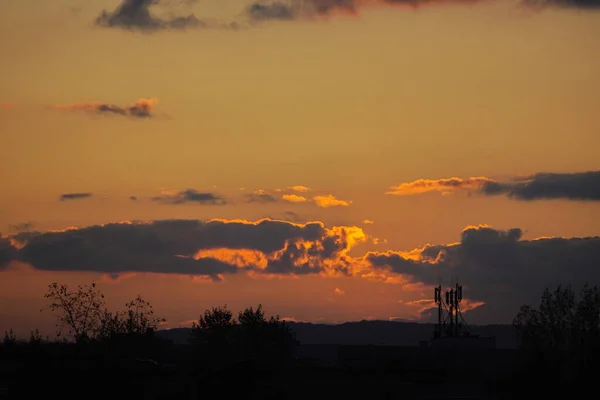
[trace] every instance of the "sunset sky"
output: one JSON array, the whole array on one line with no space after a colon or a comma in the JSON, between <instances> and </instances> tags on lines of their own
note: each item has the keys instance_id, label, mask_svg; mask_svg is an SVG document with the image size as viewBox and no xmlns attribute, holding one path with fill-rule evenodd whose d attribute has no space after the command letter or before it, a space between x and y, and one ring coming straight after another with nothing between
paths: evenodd
<instances>
[{"instance_id":1,"label":"sunset sky","mask_svg":"<svg viewBox=\"0 0 600 400\"><path fill-rule=\"evenodd\" d=\"M233 311L262 302L267 313L295 320L328 323L368 319L428 321L434 286L459 281L465 286L465 319L470 323L509 323L522 303L536 303L544 286L600 282L600 4L597 0L563 0L534 2L491 0L309 0L254 3L247 0L0 0L0 183L0 332L12 328L21 336L36 328L52 334L54 322L52 314L41 311L47 286L54 281L72 286L97 281L110 307L120 307L140 293L172 327L187 326L210 306L227 304Z\"/></svg>"}]
</instances>

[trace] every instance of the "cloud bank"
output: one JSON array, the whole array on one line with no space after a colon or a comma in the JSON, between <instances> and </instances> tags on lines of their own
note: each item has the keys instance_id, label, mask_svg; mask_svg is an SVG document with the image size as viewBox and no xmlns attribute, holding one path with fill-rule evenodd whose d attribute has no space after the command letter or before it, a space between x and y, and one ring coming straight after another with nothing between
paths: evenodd
<instances>
[{"instance_id":1,"label":"cloud bank","mask_svg":"<svg viewBox=\"0 0 600 400\"><path fill-rule=\"evenodd\" d=\"M471 306L486 304L468 312L480 319L509 322L522 303L536 303L543 288L561 283L577 285L600 281L600 237L576 238L547 238L524 240L520 228L501 230L484 225L468 227L461 233L459 242L448 244L429 244L417 249L402 251L392 250L351 255L351 251L370 237L363 229L355 226L339 226L327 227L321 222L298 223L269 219L254 221L213 219L208 221L188 220L163 220L144 222L125 222L48 232L22 232L0 237L0 270L14 262L26 263L41 271L86 271L115 275L134 273L182 274L218 281L231 274L247 274L251 276L301 276L305 275L342 276L373 280L398 285L400 291L421 291L426 293L435 285L445 285L458 278L465 286L465 297Z\"/></svg>"},{"instance_id":2,"label":"cloud bank","mask_svg":"<svg viewBox=\"0 0 600 400\"><path fill-rule=\"evenodd\" d=\"M362 229L355 227L340 227L326 228L320 221L302 224L266 219L253 222L241 220L226 220L214 219L206 222L191 220L170 220L118 223L54 232L23 232L1 239L0 244L0 258L5 266L9 260L24 262L39 270L54 271L88 271L113 274L137 272L183 274L210 277L218 281L225 274L234 274L244 271L258 274L299 275L311 274L344 275L351 274L352 258L346 254L354 245L366 239Z\"/></svg>"},{"instance_id":3,"label":"cloud bank","mask_svg":"<svg viewBox=\"0 0 600 400\"><path fill-rule=\"evenodd\" d=\"M600 280L600 237L578 238L548 238L529 240L522 240L522 230L518 228L503 230L498 230L485 225L474 227L467 227L461 234L461 242L444 245L429 245L407 252L388 251L368 253L365 258L375 271L384 271L383 276L388 280L390 275L402 275L414 283L433 285L448 283L451 278L458 279L465 284L466 292L471 300L484 302L491 315L509 321L520 304L536 302L544 287L568 283L576 286Z\"/></svg>"},{"instance_id":4,"label":"cloud bank","mask_svg":"<svg viewBox=\"0 0 600 400\"><path fill-rule=\"evenodd\" d=\"M588 172L564 173L539 173L525 177L517 177L507 181L499 181L485 177L430 179L421 179L391 187L386 194L402 196L437 191L447 195L457 191L467 191L489 196L504 195L513 199L526 201L559 199L579 201L600 201L600 171L586 171Z\"/></svg>"}]
</instances>

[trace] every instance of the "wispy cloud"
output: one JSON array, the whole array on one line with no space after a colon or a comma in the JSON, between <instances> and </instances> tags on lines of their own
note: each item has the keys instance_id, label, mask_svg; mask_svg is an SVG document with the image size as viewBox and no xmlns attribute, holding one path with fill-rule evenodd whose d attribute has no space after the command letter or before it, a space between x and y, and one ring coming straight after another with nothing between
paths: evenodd
<instances>
[{"instance_id":1,"label":"wispy cloud","mask_svg":"<svg viewBox=\"0 0 600 400\"><path fill-rule=\"evenodd\" d=\"M346 294L345 291L339 288L335 288L333 291L333 294L338 295L340 295L341 296Z\"/></svg>"},{"instance_id":2,"label":"wispy cloud","mask_svg":"<svg viewBox=\"0 0 600 400\"><path fill-rule=\"evenodd\" d=\"M439 191L443 194L450 194L454 191L461 189L480 189L486 182L494 182L490 178L482 177L461 178L453 177L454 178L432 179L420 179L391 187L387 194L401 196L418 194L435 191Z\"/></svg>"},{"instance_id":3,"label":"wispy cloud","mask_svg":"<svg viewBox=\"0 0 600 400\"><path fill-rule=\"evenodd\" d=\"M157 102L156 99L141 98L132 105L128 106L120 106L112 104L95 102L87 103L77 103L69 105L58 105L50 106L51 109L71 111L80 111L97 114L110 115L117 115L138 118L149 118L153 116L152 111Z\"/></svg>"},{"instance_id":4,"label":"wispy cloud","mask_svg":"<svg viewBox=\"0 0 600 400\"><path fill-rule=\"evenodd\" d=\"M246 201L253 203L264 203L269 204L279 202L283 202L293 204L310 204L315 205L321 208L340 207L344 207L348 206L353 202L346 200L342 200L331 194L315 195L311 196L307 193L312 190L305 186L298 185L288 187L284 189L279 188L275 189L271 192L267 190L259 189L245 195Z\"/></svg>"},{"instance_id":5,"label":"wispy cloud","mask_svg":"<svg viewBox=\"0 0 600 400\"><path fill-rule=\"evenodd\" d=\"M252 203L273 203L278 201L278 198L266 191L261 189L245 195L247 202Z\"/></svg>"},{"instance_id":6,"label":"wispy cloud","mask_svg":"<svg viewBox=\"0 0 600 400\"><path fill-rule=\"evenodd\" d=\"M290 20L320 16L327 16L336 13L346 13L355 14L357 11L357 5L361 2L358 0L294 0L290 1L276 0L277 1L267 2L256 1L247 6L246 11L248 18L254 21L275 20Z\"/></svg>"},{"instance_id":7,"label":"wispy cloud","mask_svg":"<svg viewBox=\"0 0 600 400\"><path fill-rule=\"evenodd\" d=\"M350 205L351 201L342 200L330 194L326 195L317 196L313 197L313 200L317 206L322 208L337 207L346 207Z\"/></svg>"},{"instance_id":8,"label":"wispy cloud","mask_svg":"<svg viewBox=\"0 0 600 400\"><path fill-rule=\"evenodd\" d=\"M19 232L28 231L32 229L35 225L35 223L34 223L30 221L26 222L17 224L10 224L9 226L9 230L12 231Z\"/></svg>"},{"instance_id":9,"label":"wispy cloud","mask_svg":"<svg viewBox=\"0 0 600 400\"><path fill-rule=\"evenodd\" d=\"M287 194L282 196L282 199L290 203L303 203L308 202L308 199L306 197L294 194Z\"/></svg>"},{"instance_id":10,"label":"wispy cloud","mask_svg":"<svg viewBox=\"0 0 600 400\"><path fill-rule=\"evenodd\" d=\"M164 191L158 196L152 197L152 200L155 201L166 204L181 204L192 203L208 205L224 205L228 203L225 198L216 194L209 192L200 192L194 189L184 189L186 190L174 191Z\"/></svg>"},{"instance_id":11,"label":"wispy cloud","mask_svg":"<svg viewBox=\"0 0 600 400\"><path fill-rule=\"evenodd\" d=\"M62 201L84 199L88 198L92 196L92 193L86 192L82 192L80 193L70 193L62 194L59 196L59 200Z\"/></svg>"},{"instance_id":12,"label":"wispy cloud","mask_svg":"<svg viewBox=\"0 0 600 400\"><path fill-rule=\"evenodd\" d=\"M358 15L361 10L370 7L379 7L383 6L392 7L405 7L416 8L433 5L441 4L470 5L482 2L483 0L290 0L261 1L260 0L252 3L246 7L245 12L248 18L253 21L278 20L287 20L310 19L335 15Z\"/></svg>"},{"instance_id":13,"label":"wispy cloud","mask_svg":"<svg viewBox=\"0 0 600 400\"><path fill-rule=\"evenodd\" d=\"M278 188L273 191L277 192L291 192L304 193L312 190L310 188L302 185L295 185L293 186L289 186L285 188Z\"/></svg>"}]
</instances>

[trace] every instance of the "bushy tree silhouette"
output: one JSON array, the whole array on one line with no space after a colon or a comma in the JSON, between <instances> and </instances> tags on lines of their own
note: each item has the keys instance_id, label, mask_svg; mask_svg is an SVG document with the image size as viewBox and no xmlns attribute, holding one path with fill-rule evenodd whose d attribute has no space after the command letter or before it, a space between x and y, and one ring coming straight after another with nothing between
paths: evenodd
<instances>
[{"instance_id":1,"label":"bushy tree silhouette","mask_svg":"<svg viewBox=\"0 0 600 400\"><path fill-rule=\"evenodd\" d=\"M251 307L239 312L236 320L232 311L225 306L219 307L214 307L210 310L206 310L200 317L197 323L193 324L190 340L196 346L202 358L211 360L210 365L218 368L230 364L241 361L250 361L270 365L278 365L292 358L296 342L292 333L285 323L277 316L272 316L267 320L261 304L255 309Z\"/></svg>"},{"instance_id":2,"label":"bushy tree silhouette","mask_svg":"<svg viewBox=\"0 0 600 400\"><path fill-rule=\"evenodd\" d=\"M563 384L580 383L596 369L600 347L600 287L585 285L581 290L578 299L571 286L559 285L554 291L544 290L538 310L524 304L512 322L517 331L522 352L526 356L527 364L531 369L532 376L538 374L546 383L553 382Z\"/></svg>"},{"instance_id":3,"label":"bushy tree silhouette","mask_svg":"<svg viewBox=\"0 0 600 400\"><path fill-rule=\"evenodd\" d=\"M267 320L265 317L261 303L255 310L251 306L238 314L240 341L240 345L246 359L252 359L257 360L271 364L279 364L291 358L294 349L295 341L292 333L284 321L281 321L279 316L272 316Z\"/></svg>"},{"instance_id":4,"label":"bushy tree silhouette","mask_svg":"<svg viewBox=\"0 0 600 400\"><path fill-rule=\"evenodd\" d=\"M137 335L146 334L156 331L161 324L167 320L160 318L155 315L151 304L138 295L133 301L125 304L127 310L113 313L106 310L102 313L100 325L100 329L98 333L100 338L109 338L118 335Z\"/></svg>"},{"instance_id":5,"label":"bushy tree silhouette","mask_svg":"<svg viewBox=\"0 0 600 400\"><path fill-rule=\"evenodd\" d=\"M29 340L29 344L34 345L39 345L43 343L43 339L39 331L40 330L36 328L35 330L31 331Z\"/></svg>"},{"instance_id":6,"label":"bushy tree silhouette","mask_svg":"<svg viewBox=\"0 0 600 400\"><path fill-rule=\"evenodd\" d=\"M8 347L16 345L17 341L16 335L12 329L8 330L10 331L5 331L4 337L3 340L3 346Z\"/></svg>"}]
</instances>

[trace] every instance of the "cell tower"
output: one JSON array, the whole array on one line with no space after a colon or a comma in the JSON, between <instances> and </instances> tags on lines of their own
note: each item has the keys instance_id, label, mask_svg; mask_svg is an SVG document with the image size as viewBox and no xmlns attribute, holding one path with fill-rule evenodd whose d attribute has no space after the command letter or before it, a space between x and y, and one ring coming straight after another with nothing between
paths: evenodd
<instances>
[{"instance_id":1,"label":"cell tower","mask_svg":"<svg viewBox=\"0 0 600 400\"><path fill-rule=\"evenodd\" d=\"M456 283L455 287L445 291L445 296L442 296L442 289L441 285L434 289L434 300L438 308L438 322L433 337L438 338L444 336L450 337L469 336L469 329L462 315L460 306L463 296L463 286Z\"/></svg>"}]
</instances>

